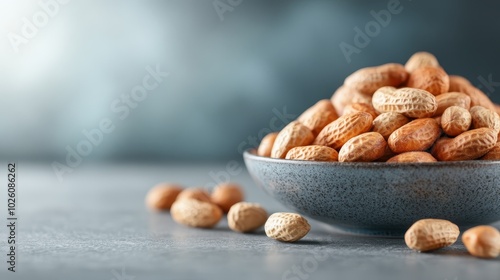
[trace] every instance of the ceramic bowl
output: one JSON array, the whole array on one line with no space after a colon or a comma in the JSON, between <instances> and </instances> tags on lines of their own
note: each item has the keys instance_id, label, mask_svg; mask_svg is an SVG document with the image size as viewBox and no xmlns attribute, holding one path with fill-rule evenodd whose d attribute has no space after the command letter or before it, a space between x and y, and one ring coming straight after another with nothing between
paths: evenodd
<instances>
[{"instance_id":1,"label":"ceramic bowl","mask_svg":"<svg viewBox=\"0 0 500 280\"><path fill-rule=\"evenodd\" d=\"M500 161L473 161L418 163L354 163L322 162L276 159L257 156L254 150L249 150L244 153L245 163L250 174L258 185L278 201L290 209L313 219L326 223L344 231L361 234L392 236L401 236L415 221L425 218L437 218L450 220L463 229L480 224L488 224L500 219Z\"/></svg>"}]
</instances>

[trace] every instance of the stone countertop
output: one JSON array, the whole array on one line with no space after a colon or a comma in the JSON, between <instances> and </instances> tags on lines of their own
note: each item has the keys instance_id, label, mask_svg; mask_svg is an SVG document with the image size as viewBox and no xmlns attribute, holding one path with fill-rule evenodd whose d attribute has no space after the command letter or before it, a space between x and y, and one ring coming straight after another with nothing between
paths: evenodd
<instances>
[{"instance_id":1,"label":"stone countertop","mask_svg":"<svg viewBox=\"0 0 500 280\"><path fill-rule=\"evenodd\" d=\"M260 203L270 212L287 210L254 186L242 163L236 163L236 167L218 163L146 164L101 164L85 163L70 174L66 174L62 182L58 181L49 164L20 162L18 166L17 245L16 273L7 271L7 263L2 261L0 279L91 279L116 280L169 279L284 279L296 280L315 279L422 279L431 280L500 279L500 259L482 260L469 256L461 242L433 253L417 253L409 250L401 239L354 236L339 233L320 223L311 221L312 231L302 240L293 244L281 243L267 238L262 230L252 234L239 234L229 230L225 218L215 229L207 230L188 228L174 223L167 213L152 213L144 207L144 197L150 187L161 181L179 182L187 186L203 186L213 183L215 177L227 177L245 186L247 200ZM6 260L7 251L7 231L4 225L0 231L0 251ZM7 191L0 192L1 207L6 209ZM2 208L0 218L7 224L6 210ZM6 177L6 171L1 171L0 176Z\"/></svg>"}]
</instances>

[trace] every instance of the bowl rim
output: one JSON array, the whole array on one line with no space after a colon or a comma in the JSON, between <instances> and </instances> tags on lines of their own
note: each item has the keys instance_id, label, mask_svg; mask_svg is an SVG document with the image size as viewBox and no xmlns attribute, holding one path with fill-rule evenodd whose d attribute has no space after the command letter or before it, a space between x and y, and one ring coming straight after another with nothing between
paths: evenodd
<instances>
[{"instance_id":1,"label":"bowl rim","mask_svg":"<svg viewBox=\"0 0 500 280\"><path fill-rule=\"evenodd\" d=\"M402 162L404 163L396 162L349 162L327 161L292 160L289 159L273 158L256 155L256 148L250 148L244 151L243 156L246 160L246 158L258 161L272 163L285 163L295 165L305 165L328 166L336 166L377 167L381 167L385 166L389 167L406 166L415 166L430 167L434 166L445 167L451 167L458 166L456 167L475 166L483 166L500 165L500 161L496 160L477 160L455 161L420 162Z\"/></svg>"}]
</instances>

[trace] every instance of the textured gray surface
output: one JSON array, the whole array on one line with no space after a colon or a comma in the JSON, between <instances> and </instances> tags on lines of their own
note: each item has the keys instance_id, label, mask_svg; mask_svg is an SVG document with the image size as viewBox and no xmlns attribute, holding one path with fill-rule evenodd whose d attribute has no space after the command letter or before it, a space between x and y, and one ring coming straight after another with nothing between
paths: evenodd
<instances>
[{"instance_id":1,"label":"textured gray surface","mask_svg":"<svg viewBox=\"0 0 500 280\"><path fill-rule=\"evenodd\" d=\"M490 260L480 260L467 255L462 244L458 243L451 247L431 254L416 253L406 248L402 239L372 238L342 235L319 223L311 222L312 230L303 240L295 244L284 244L268 239L262 232L244 235L229 231L225 220L212 230L201 230L188 228L175 224L167 214L155 214L147 212L143 203L144 195L153 184L165 180L179 182L189 185L204 185L212 181L209 173L227 170L225 166L220 164L174 165L98 165L87 163L68 176L63 183L58 183L49 165L31 165L20 161L18 169L19 191L18 273L7 272L6 263L2 261L0 279L72 279L140 280L145 279L383 279L424 279L428 280L499 279L500 271L500 259ZM245 185L248 200L262 203L270 212L285 210L256 188L245 171L230 178ZM0 230L0 253L6 255L6 231L3 225ZM1 191L1 208L5 207L6 191ZM5 222L5 210L1 209L0 216ZM5 177L5 171L0 171L0 178Z\"/></svg>"}]
</instances>

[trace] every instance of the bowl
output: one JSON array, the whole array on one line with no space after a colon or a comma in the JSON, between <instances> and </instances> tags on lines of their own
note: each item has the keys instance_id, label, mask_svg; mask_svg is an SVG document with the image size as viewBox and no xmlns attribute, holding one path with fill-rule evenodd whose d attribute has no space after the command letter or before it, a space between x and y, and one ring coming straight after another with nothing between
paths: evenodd
<instances>
[{"instance_id":1,"label":"bowl","mask_svg":"<svg viewBox=\"0 0 500 280\"><path fill-rule=\"evenodd\" d=\"M391 163L381 162L359 163L323 162L277 159L257 156L255 150L247 150L244 154L244 160L247 168L257 185L286 207L313 219L323 222L343 231L366 235L389 236L401 236L415 221L425 218L437 218L449 220L464 229L481 224L487 224L500 220L500 161L471 161L416 163Z\"/></svg>"}]
</instances>

